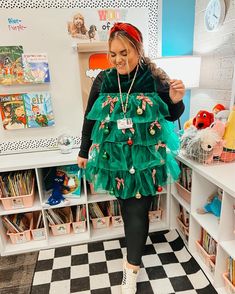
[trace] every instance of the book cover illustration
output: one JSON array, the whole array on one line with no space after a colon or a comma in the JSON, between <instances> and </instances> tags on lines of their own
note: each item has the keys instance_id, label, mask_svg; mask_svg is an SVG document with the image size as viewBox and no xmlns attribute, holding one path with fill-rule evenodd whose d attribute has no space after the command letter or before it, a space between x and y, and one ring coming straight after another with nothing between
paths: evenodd
<instances>
[{"instance_id":1,"label":"book cover illustration","mask_svg":"<svg viewBox=\"0 0 235 294\"><path fill-rule=\"evenodd\" d=\"M5 85L17 84L17 83L21 84L24 83L24 76L23 72L22 59L23 47L21 46L0 46L0 84Z\"/></svg>"},{"instance_id":2,"label":"book cover illustration","mask_svg":"<svg viewBox=\"0 0 235 294\"><path fill-rule=\"evenodd\" d=\"M65 176L64 180L64 184L62 190L63 195L66 197L66 196L70 197L73 196L77 197L81 195L81 171L77 165L75 163L74 165L58 166L56 169L57 173L60 173L62 177L63 175Z\"/></svg>"},{"instance_id":3,"label":"book cover illustration","mask_svg":"<svg viewBox=\"0 0 235 294\"><path fill-rule=\"evenodd\" d=\"M22 60L24 72L24 79L26 83L45 83L50 82L50 78L48 61L47 54L39 53L41 54L22 54Z\"/></svg>"},{"instance_id":4,"label":"book cover illustration","mask_svg":"<svg viewBox=\"0 0 235 294\"><path fill-rule=\"evenodd\" d=\"M27 120L24 105L23 98L23 94L10 94L6 95L0 95L0 109L2 120L3 128L6 130L22 129L27 128Z\"/></svg>"},{"instance_id":5,"label":"book cover illustration","mask_svg":"<svg viewBox=\"0 0 235 294\"><path fill-rule=\"evenodd\" d=\"M30 93L24 94L24 101L27 119L28 127L31 128L36 128L52 126L55 124L51 98L50 93L46 92L42 92L40 93Z\"/></svg>"}]
</instances>

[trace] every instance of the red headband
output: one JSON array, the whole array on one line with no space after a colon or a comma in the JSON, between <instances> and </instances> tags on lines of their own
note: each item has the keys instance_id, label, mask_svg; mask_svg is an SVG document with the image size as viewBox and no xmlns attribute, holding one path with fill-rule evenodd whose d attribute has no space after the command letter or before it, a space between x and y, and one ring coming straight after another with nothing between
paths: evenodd
<instances>
[{"instance_id":1,"label":"red headband","mask_svg":"<svg viewBox=\"0 0 235 294\"><path fill-rule=\"evenodd\" d=\"M120 23L115 23L112 28L111 27L110 34L111 34L117 31L124 31L134 39L138 42L142 43L142 39L140 33L137 31L138 30L131 25L126 23L122 23L118 22Z\"/></svg>"}]
</instances>

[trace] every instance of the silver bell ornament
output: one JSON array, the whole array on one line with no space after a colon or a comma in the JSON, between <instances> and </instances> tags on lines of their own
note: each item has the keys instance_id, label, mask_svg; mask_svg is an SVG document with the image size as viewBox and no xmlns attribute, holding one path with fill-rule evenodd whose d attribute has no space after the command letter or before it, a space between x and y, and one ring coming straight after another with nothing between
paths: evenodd
<instances>
[{"instance_id":1,"label":"silver bell ornament","mask_svg":"<svg viewBox=\"0 0 235 294\"><path fill-rule=\"evenodd\" d=\"M67 154L72 152L72 148L73 148L75 142L74 141L73 137L71 135L67 134L63 133L65 134L60 135L58 138L57 143L60 150L62 154Z\"/></svg>"},{"instance_id":2,"label":"silver bell ornament","mask_svg":"<svg viewBox=\"0 0 235 294\"><path fill-rule=\"evenodd\" d=\"M135 172L135 170L133 166L132 166L129 171L131 173L129 174L134 174Z\"/></svg>"}]
</instances>

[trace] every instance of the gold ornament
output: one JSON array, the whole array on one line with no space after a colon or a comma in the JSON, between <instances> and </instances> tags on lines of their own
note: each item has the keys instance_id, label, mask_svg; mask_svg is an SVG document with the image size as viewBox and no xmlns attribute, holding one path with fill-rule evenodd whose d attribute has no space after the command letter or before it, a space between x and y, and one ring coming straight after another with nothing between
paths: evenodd
<instances>
[{"instance_id":1,"label":"gold ornament","mask_svg":"<svg viewBox=\"0 0 235 294\"><path fill-rule=\"evenodd\" d=\"M138 115L142 115L143 114L143 110L138 106L137 113Z\"/></svg>"},{"instance_id":2,"label":"gold ornament","mask_svg":"<svg viewBox=\"0 0 235 294\"><path fill-rule=\"evenodd\" d=\"M135 197L138 199L139 199L143 196L138 192L137 192Z\"/></svg>"},{"instance_id":3,"label":"gold ornament","mask_svg":"<svg viewBox=\"0 0 235 294\"><path fill-rule=\"evenodd\" d=\"M150 129L149 131L151 135L155 135L155 130L154 129Z\"/></svg>"}]
</instances>

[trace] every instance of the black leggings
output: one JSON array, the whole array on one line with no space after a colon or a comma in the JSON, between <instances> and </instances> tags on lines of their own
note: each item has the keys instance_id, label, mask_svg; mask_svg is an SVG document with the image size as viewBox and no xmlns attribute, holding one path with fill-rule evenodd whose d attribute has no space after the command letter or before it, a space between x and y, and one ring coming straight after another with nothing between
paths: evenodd
<instances>
[{"instance_id":1,"label":"black leggings","mask_svg":"<svg viewBox=\"0 0 235 294\"><path fill-rule=\"evenodd\" d=\"M138 266L141 264L141 259L148 234L149 226L149 222L148 213L152 200L152 196L143 196L139 199L135 198L130 198L125 200L123 199L118 199L119 203L120 203L121 211L124 223L124 228L126 241L127 251L127 260L130 264Z\"/></svg>"}]
</instances>

